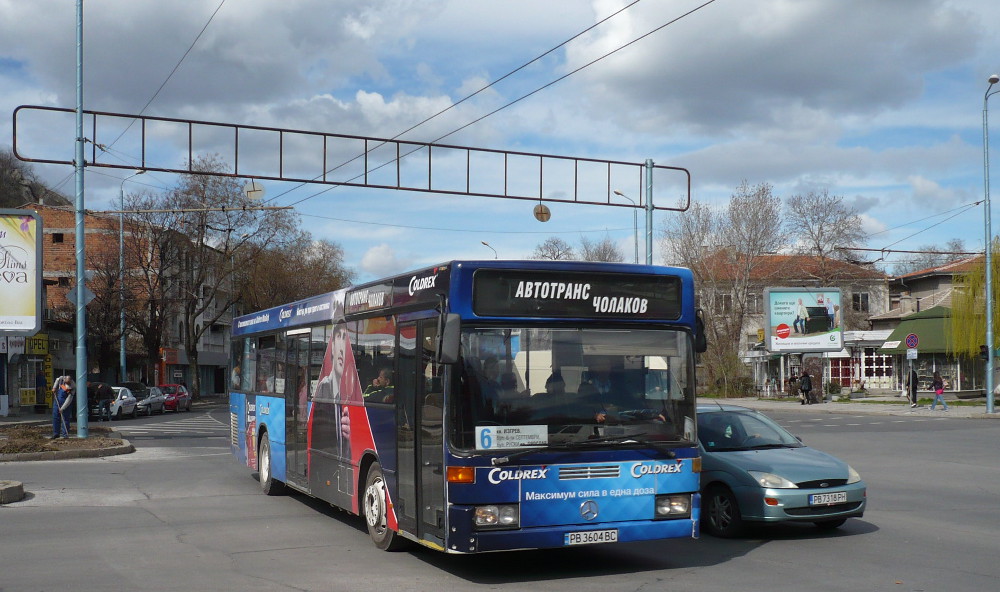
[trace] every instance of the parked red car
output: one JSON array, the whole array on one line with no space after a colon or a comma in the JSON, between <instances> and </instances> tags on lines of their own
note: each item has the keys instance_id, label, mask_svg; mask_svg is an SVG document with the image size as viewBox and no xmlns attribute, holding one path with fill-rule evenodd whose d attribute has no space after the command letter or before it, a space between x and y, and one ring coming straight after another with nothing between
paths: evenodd
<instances>
[{"instance_id":1,"label":"parked red car","mask_svg":"<svg viewBox=\"0 0 1000 592\"><path fill-rule=\"evenodd\" d=\"M178 412L182 409L190 412L191 406L191 395L185 386L178 384L161 384L157 386L165 394L164 409Z\"/></svg>"}]
</instances>

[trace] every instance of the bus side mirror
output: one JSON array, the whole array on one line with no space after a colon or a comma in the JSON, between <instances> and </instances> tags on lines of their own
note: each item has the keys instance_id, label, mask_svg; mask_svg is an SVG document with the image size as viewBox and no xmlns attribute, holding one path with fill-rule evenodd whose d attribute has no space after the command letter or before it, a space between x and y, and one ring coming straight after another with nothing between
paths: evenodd
<instances>
[{"instance_id":1,"label":"bus side mirror","mask_svg":"<svg viewBox=\"0 0 1000 592\"><path fill-rule=\"evenodd\" d=\"M441 316L442 322L439 327L439 340L437 352L438 362L442 364L453 364L457 362L459 358L460 348L460 327L461 329L460 315L453 313Z\"/></svg>"},{"instance_id":2,"label":"bus side mirror","mask_svg":"<svg viewBox=\"0 0 1000 592\"><path fill-rule=\"evenodd\" d=\"M707 349L708 345L707 340L704 321L702 317L702 310L697 308L696 313L695 324L694 347L696 353L704 353Z\"/></svg>"}]
</instances>

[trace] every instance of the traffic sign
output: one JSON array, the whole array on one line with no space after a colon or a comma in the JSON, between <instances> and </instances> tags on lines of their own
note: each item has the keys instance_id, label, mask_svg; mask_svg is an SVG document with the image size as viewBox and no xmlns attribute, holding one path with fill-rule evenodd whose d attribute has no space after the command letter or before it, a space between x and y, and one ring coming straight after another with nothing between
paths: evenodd
<instances>
[{"instance_id":1,"label":"traffic sign","mask_svg":"<svg viewBox=\"0 0 1000 592\"><path fill-rule=\"evenodd\" d=\"M918 347L918 337L915 333L911 333L906 336L905 341L907 348L913 349Z\"/></svg>"},{"instance_id":2,"label":"traffic sign","mask_svg":"<svg viewBox=\"0 0 1000 592\"><path fill-rule=\"evenodd\" d=\"M84 302L85 305L90 303L95 297L92 291L91 291L85 286L83 286ZM77 288L75 287L68 291L66 298L71 304L76 305L77 293Z\"/></svg>"}]
</instances>

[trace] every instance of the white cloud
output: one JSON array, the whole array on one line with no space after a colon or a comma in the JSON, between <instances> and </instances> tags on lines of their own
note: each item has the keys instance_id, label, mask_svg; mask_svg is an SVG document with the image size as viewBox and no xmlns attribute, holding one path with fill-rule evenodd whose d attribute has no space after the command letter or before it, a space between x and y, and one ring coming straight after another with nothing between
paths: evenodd
<instances>
[{"instance_id":1,"label":"white cloud","mask_svg":"<svg viewBox=\"0 0 1000 592\"><path fill-rule=\"evenodd\" d=\"M360 261L360 270L364 273L376 277L380 277L402 272L410 268L414 261L412 257L398 255L392 246L383 243L366 250Z\"/></svg>"}]
</instances>

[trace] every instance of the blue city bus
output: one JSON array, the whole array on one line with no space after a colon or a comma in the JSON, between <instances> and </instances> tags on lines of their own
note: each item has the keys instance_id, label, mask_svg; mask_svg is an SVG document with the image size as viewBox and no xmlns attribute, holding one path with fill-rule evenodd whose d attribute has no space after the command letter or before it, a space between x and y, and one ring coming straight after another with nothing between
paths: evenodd
<instances>
[{"instance_id":1,"label":"blue city bus","mask_svg":"<svg viewBox=\"0 0 1000 592\"><path fill-rule=\"evenodd\" d=\"M452 262L313 297L234 319L230 399L232 453L258 474L263 492L274 495L290 487L363 517L376 547L393 551L413 542L449 553L468 553L699 536L699 457L696 442L695 352L704 351L704 328L695 308L692 274L684 268L584 262L488 260Z\"/></svg>"}]
</instances>

